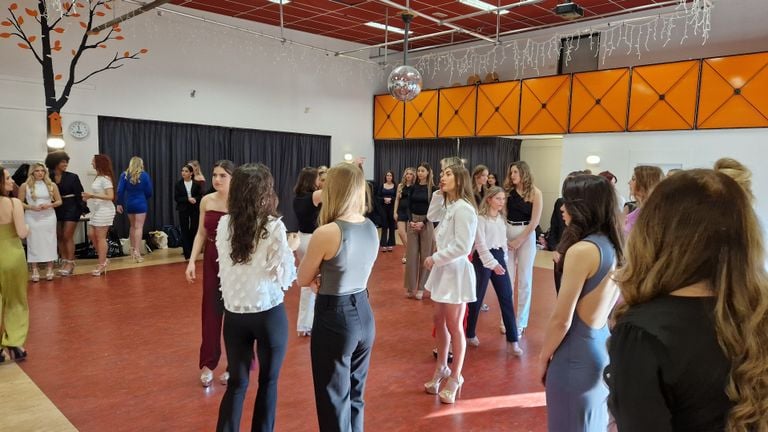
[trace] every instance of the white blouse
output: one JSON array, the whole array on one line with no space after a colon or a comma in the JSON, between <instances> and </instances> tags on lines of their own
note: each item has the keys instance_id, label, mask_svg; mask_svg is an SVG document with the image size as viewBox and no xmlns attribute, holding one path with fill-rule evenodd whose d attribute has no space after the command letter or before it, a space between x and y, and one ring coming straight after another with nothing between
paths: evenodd
<instances>
[{"instance_id":1,"label":"white blouse","mask_svg":"<svg viewBox=\"0 0 768 432\"><path fill-rule=\"evenodd\" d=\"M474 249L478 254L485 268L494 269L500 264L490 252L490 249L497 249L502 248L506 260L508 249L506 233L506 224L505 219L500 213L496 217L484 216L478 216L478 224L477 233L475 239Z\"/></svg>"},{"instance_id":2,"label":"white blouse","mask_svg":"<svg viewBox=\"0 0 768 432\"><path fill-rule=\"evenodd\" d=\"M260 240L248 263L234 264L230 258L231 248L231 236L229 224L230 215L224 215L219 219L216 241L219 258L219 275L224 306L231 313L254 313L266 311L282 303L284 298L283 291L289 288L297 276L293 253L288 245L285 225L280 219L271 217L266 226L268 236Z\"/></svg>"}]
</instances>

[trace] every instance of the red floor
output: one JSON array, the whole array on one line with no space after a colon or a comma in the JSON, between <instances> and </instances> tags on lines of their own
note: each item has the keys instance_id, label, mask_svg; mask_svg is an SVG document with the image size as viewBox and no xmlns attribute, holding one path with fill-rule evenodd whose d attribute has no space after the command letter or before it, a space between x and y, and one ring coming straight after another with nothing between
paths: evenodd
<instances>
[{"instance_id":1,"label":"red floor","mask_svg":"<svg viewBox=\"0 0 768 432\"><path fill-rule=\"evenodd\" d=\"M198 382L200 284L190 285L183 278L184 263L109 272L106 277L97 278L87 275L30 285L31 330L27 346L31 357L22 368L80 431L214 431L218 405L226 387L216 384L205 391ZM546 431L544 394L534 370L544 326L555 298L551 270L535 269L532 320L521 345L527 352L521 360L506 352L505 340L498 332L499 308L491 289L487 298L491 311L481 314L478 331L481 344L478 348L469 347L464 372L465 386L455 406L441 405L437 397L425 394L421 384L430 379L433 368L430 301L405 300L402 285L404 267L400 262L402 248L379 256L369 287L377 324L377 336L366 393L366 430L373 431ZM276 431L306 431L317 430L309 358L309 339L291 335L286 359L281 372ZM293 287L286 295L290 325L295 323L299 291ZM243 429L248 431L256 384L249 391L243 418ZM226 364L223 358L217 376Z\"/></svg>"}]
</instances>

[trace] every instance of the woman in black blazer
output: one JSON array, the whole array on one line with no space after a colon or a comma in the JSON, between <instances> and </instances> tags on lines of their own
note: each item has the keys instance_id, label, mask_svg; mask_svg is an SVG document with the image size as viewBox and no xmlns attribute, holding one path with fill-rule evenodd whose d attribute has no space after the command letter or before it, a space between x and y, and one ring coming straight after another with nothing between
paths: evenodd
<instances>
[{"instance_id":1,"label":"woman in black blazer","mask_svg":"<svg viewBox=\"0 0 768 432\"><path fill-rule=\"evenodd\" d=\"M197 233L199 221L199 208L203 193L201 185L197 182L193 181L193 174L194 170L191 165L185 165L181 171L182 179L176 183L174 193L174 198L179 216L182 239L182 246L185 259L189 260L191 253L194 237Z\"/></svg>"}]
</instances>

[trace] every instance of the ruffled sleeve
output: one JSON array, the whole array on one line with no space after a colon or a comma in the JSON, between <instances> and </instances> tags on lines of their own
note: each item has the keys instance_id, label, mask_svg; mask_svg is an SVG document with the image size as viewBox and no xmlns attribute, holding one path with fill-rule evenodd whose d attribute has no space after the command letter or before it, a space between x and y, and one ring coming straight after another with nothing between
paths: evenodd
<instances>
[{"instance_id":1,"label":"ruffled sleeve","mask_svg":"<svg viewBox=\"0 0 768 432\"><path fill-rule=\"evenodd\" d=\"M610 364L605 368L604 377L610 391L608 404L619 430L623 432L673 432L672 417L664 393L664 366L667 354L662 342L642 328L629 323L620 323L614 328L609 344Z\"/></svg>"},{"instance_id":2,"label":"ruffled sleeve","mask_svg":"<svg viewBox=\"0 0 768 432\"><path fill-rule=\"evenodd\" d=\"M285 290L289 289L297 275L294 256L288 244L285 226L281 219L277 219L271 224L270 231L270 240L268 244L265 269L271 280L276 283Z\"/></svg>"}]
</instances>

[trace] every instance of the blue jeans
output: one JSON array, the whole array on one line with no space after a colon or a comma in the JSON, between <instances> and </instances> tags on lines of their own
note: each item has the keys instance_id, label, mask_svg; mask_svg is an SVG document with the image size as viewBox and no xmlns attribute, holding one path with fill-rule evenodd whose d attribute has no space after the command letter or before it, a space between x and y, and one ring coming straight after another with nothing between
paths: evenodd
<instances>
[{"instance_id":1,"label":"blue jeans","mask_svg":"<svg viewBox=\"0 0 768 432\"><path fill-rule=\"evenodd\" d=\"M469 311L466 334L467 338L472 338L476 336L476 327L478 320L481 306L488 286L489 280L492 283L498 299L503 322L506 329L506 337L508 342L518 342L517 328L514 311L512 305L512 289L510 280L508 274L500 275L495 274L492 270L484 267L479 255L475 251L472 261L476 275L476 286L477 300L473 303L468 304ZM507 271L503 250L499 249L491 249L490 252L503 268Z\"/></svg>"}]
</instances>

